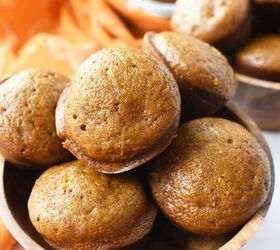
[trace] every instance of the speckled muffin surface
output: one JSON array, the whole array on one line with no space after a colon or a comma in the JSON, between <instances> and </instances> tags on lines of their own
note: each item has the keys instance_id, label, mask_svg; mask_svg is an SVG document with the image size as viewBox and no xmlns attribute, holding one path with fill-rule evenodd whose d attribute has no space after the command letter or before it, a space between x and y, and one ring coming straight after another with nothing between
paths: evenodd
<instances>
[{"instance_id":1,"label":"speckled muffin surface","mask_svg":"<svg viewBox=\"0 0 280 250\"><path fill-rule=\"evenodd\" d=\"M191 109L188 104L190 93L196 97L200 104L195 104L193 108L200 105L207 110L207 105L210 106L218 107L234 95L237 87L236 79L233 71L226 59L218 50L204 42L197 39L186 34L177 32L170 32L157 33L147 33L144 39L145 47L147 50L152 52L169 67L178 83L180 89L182 100L183 109Z\"/></svg>"},{"instance_id":2,"label":"speckled muffin surface","mask_svg":"<svg viewBox=\"0 0 280 250\"><path fill-rule=\"evenodd\" d=\"M184 32L210 43L214 43L224 39L240 28L240 27L248 17L250 10L250 0L182 0L178 0L175 5L174 13L172 19L172 25L175 31Z\"/></svg>"},{"instance_id":3,"label":"speckled muffin surface","mask_svg":"<svg viewBox=\"0 0 280 250\"><path fill-rule=\"evenodd\" d=\"M276 81L280 81L280 35L264 35L255 38L236 54L236 67L237 71L258 78L262 78L268 80Z\"/></svg>"},{"instance_id":4,"label":"speckled muffin surface","mask_svg":"<svg viewBox=\"0 0 280 250\"><path fill-rule=\"evenodd\" d=\"M110 173L122 172L138 166L157 155L167 147L176 133L180 117L180 96L177 84L172 75L166 67L158 62L155 58L140 50L124 48L105 49L93 55L82 64L75 77L73 83L66 93L64 104L64 133L65 140L64 147L68 149L81 160L93 165L98 171Z\"/></svg>"},{"instance_id":5,"label":"speckled muffin surface","mask_svg":"<svg viewBox=\"0 0 280 250\"><path fill-rule=\"evenodd\" d=\"M257 141L246 129L235 123L219 118L200 118L192 121L181 126L178 131L178 136L163 155L157 158L150 174L150 184L154 198L160 207L170 220L186 230L196 233L210 235L216 235L228 232L243 224L254 214L267 198L270 187L270 165L266 154Z\"/></svg>"},{"instance_id":6,"label":"speckled muffin surface","mask_svg":"<svg viewBox=\"0 0 280 250\"><path fill-rule=\"evenodd\" d=\"M138 179L128 175L106 175L94 171L92 167L85 165L79 161L73 161L48 169L36 182L31 193L28 203L29 214L32 222L37 231L51 244L58 249L76 250L99 249L117 249L131 244L142 238L150 231L156 216L156 207L148 200Z\"/></svg>"},{"instance_id":7,"label":"speckled muffin surface","mask_svg":"<svg viewBox=\"0 0 280 250\"><path fill-rule=\"evenodd\" d=\"M61 75L44 71L39 69L27 69L11 77L0 85L0 151L4 158L14 164L25 167L43 167L59 163L65 161L71 157L70 153L63 149L62 142L56 134L55 121L55 109L60 95L62 91L69 83L69 79Z\"/></svg>"}]
</instances>

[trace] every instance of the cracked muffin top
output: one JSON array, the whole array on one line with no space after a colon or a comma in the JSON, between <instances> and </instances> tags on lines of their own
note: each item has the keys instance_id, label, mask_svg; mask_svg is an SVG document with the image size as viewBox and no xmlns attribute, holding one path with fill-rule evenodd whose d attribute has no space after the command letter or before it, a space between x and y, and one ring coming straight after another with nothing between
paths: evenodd
<instances>
[{"instance_id":1,"label":"cracked muffin top","mask_svg":"<svg viewBox=\"0 0 280 250\"><path fill-rule=\"evenodd\" d=\"M53 246L58 249L86 250L87 249L117 249L134 243L144 237L151 229L157 213L157 209L147 198L143 188L136 176L126 175L107 175L97 172L91 167L79 161L74 161L50 168L37 179L34 186L29 199L28 204L29 215L32 223L38 232Z\"/></svg>"},{"instance_id":2,"label":"cracked muffin top","mask_svg":"<svg viewBox=\"0 0 280 250\"><path fill-rule=\"evenodd\" d=\"M3 82L0 86L0 151L4 158L14 164L25 167L44 167L63 162L70 158L71 154L62 148L62 142L58 137L56 133L55 122L55 111L58 99L63 89L68 85L69 81L67 77L58 74L52 73L39 69L27 69L15 75Z\"/></svg>"},{"instance_id":3,"label":"cracked muffin top","mask_svg":"<svg viewBox=\"0 0 280 250\"><path fill-rule=\"evenodd\" d=\"M175 31L185 32L186 33L193 36L210 43L214 43L225 39L240 28L248 17L250 12L250 0L182 0L178 0L175 5L174 13L172 19L172 25Z\"/></svg>"},{"instance_id":4,"label":"cracked muffin top","mask_svg":"<svg viewBox=\"0 0 280 250\"><path fill-rule=\"evenodd\" d=\"M150 184L154 198L165 214L175 223L186 230L196 233L210 235L214 235L226 233L245 223L260 207L266 199L269 191L271 178L270 173L270 164L266 154L256 139L244 128L238 124L221 118L200 118L184 124L178 129L178 136L168 148L166 152L156 159L150 175Z\"/></svg>"},{"instance_id":5,"label":"cracked muffin top","mask_svg":"<svg viewBox=\"0 0 280 250\"><path fill-rule=\"evenodd\" d=\"M59 127L64 129L58 133L65 139L64 147L68 149L81 160L93 165L98 171L110 173L122 172L138 166L144 163L158 154L166 148L176 134L180 116L180 97L177 84L169 70L152 56L140 50L125 48L104 49L87 59L81 66L75 76L72 84L61 98L63 99L58 106L57 119L65 124ZM59 119L62 115L64 119Z\"/></svg>"}]
</instances>

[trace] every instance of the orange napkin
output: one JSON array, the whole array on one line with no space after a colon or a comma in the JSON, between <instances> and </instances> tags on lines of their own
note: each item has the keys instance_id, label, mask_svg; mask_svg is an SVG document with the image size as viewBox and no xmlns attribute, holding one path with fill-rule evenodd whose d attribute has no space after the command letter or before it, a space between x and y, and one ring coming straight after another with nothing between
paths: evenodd
<instances>
[{"instance_id":1,"label":"orange napkin","mask_svg":"<svg viewBox=\"0 0 280 250\"><path fill-rule=\"evenodd\" d=\"M81 6L80 1L71 0L71 5L73 9L78 22L82 28L92 36L96 40L97 40L102 47L111 47L127 45L135 47L141 47L142 41L134 37L132 33L124 22L110 7L105 1L101 0L83 0Z\"/></svg>"},{"instance_id":2,"label":"orange napkin","mask_svg":"<svg viewBox=\"0 0 280 250\"><path fill-rule=\"evenodd\" d=\"M47 32L52 32L56 29L59 19L60 9L65 0L15 0L11 1L0 1L0 42L9 44L16 50L20 48L26 40L27 40L36 33L44 31Z\"/></svg>"},{"instance_id":3,"label":"orange napkin","mask_svg":"<svg viewBox=\"0 0 280 250\"><path fill-rule=\"evenodd\" d=\"M0 249L3 250L11 250L13 246L14 246L16 242L15 240L9 232L3 223L1 219L0 220Z\"/></svg>"}]
</instances>

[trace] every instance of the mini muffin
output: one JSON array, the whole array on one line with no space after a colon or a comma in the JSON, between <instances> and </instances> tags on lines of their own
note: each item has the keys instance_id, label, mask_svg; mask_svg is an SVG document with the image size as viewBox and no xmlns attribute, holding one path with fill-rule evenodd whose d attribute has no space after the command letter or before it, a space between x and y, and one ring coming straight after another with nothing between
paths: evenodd
<instances>
[{"instance_id":1,"label":"mini muffin","mask_svg":"<svg viewBox=\"0 0 280 250\"><path fill-rule=\"evenodd\" d=\"M200 118L184 124L178 129L178 136L164 154L160 155L155 161L154 166L150 174L150 184L153 195L157 203L170 220L182 228L194 233L209 235L217 235L226 233L242 225L262 206L268 195L270 187L270 164L266 154L256 139L244 128L238 124L221 118Z\"/></svg>"},{"instance_id":2,"label":"mini muffin","mask_svg":"<svg viewBox=\"0 0 280 250\"><path fill-rule=\"evenodd\" d=\"M215 45L221 49L227 50L234 49L247 40L251 32L250 0L179 0L176 2L172 20L173 30L187 33L188 34Z\"/></svg>"},{"instance_id":3,"label":"mini muffin","mask_svg":"<svg viewBox=\"0 0 280 250\"><path fill-rule=\"evenodd\" d=\"M65 140L64 147L69 150L79 159L91 165L98 171L105 173L116 173L123 172L136 167L146 162L160 153L168 146L176 134L180 117L180 95L176 81L168 69L151 55L140 50L126 48L103 49L86 60L81 66L75 76L72 84L62 96L57 109L57 122L58 134Z\"/></svg>"},{"instance_id":4,"label":"mini muffin","mask_svg":"<svg viewBox=\"0 0 280 250\"><path fill-rule=\"evenodd\" d=\"M78 161L74 161L50 168L44 173L39 178L35 183L28 202L28 210L31 221L35 228L43 237L47 241L54 247L58 249L76 250L99 249L118 249L132 244L146 236L151 229L156 216L157 210L155 206L149 201L145 194L144 190L139 181L135 176L125 175L106 175L96 172L93 168Z\"/></svg>"},{"instance_id":5,"label":"mini muffin","mask_svg":"<svg viewBox=\"0 0 280 250\"><path fill-rule=\"evenodd\" d=\"M258 78L275 81L280 81L280 35L264 35L255 38L236 54L236 70L241 73L252 76Z\"/></svg>"},{"instance_id":6,"label":"mini muffin","mask_svg":"<svg viewBox=\"0 0 280 250\"><path fill-rule=\"evenodd\" d=\"M58 137L56 133L55 122L55 109L60 95L63 89L68 85L69 81L67 77L58 74L52 73L39 69L27 69L11 77L0 85L0 152L6 160L16 165L24 167L44 167L63 162L70 158L71 154L62 148L62 142Z\"/></svg>"},{"instance_id":7,"label":"mini muffin","mask_svg":"<svg viewBox=\"0 0 280 250\"><path fill-rule=\"evenodd\" d=\"M182 114L189 116L203 116L212 114L236 93L237 84L234 72L224 56L217 50L206 43L195 38L182 33L168 31L160 33L147 33L144 38L144 45L146 49L154 54L163 62L168 66L177 81L180 89L182 101Z\"/></svg>"}]
</instances>

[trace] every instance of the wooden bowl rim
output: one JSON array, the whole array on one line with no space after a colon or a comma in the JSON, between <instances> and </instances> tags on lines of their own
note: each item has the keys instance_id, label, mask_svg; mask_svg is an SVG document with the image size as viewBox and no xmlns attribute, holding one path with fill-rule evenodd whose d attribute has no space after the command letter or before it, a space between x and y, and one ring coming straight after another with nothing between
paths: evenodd
<instances>
[{"instance_id":1,"label":"wooden bowl rim","mask_svg":"<svg viewBox=\"0 0 280 250\"><path fill-rule=\"evenodd\" d=\"M255 234L257 230L261 225L266 215L270 205L273 196L275 179L274 172L274 166L271 153L269 148L260 130L252 119L246 114L242 111L237 108L233 103L229 103L225 106L238 117L239 117L246 127L256 136L258 140L261 144L268 155L271 165L271 183L270 192L268 197L266 201L263 205L249 221L241 228L237 234L221 247L220 246L219 250L228 250L239 249L249 241L251 237ZM0 183L0 214L3 221L14 237L23 247L27 249L38 250L43 250L45 249L38 244L27 234L24 231L18 224L15 220L9 208L9 206L5 198L5 194L3 178L1 178ZM4 173L5 163L5 159L0 155L0 176L3 177Z\"/></svg>"},{"instance_id":2,"label":"wooden bowl rim","mask_svg":"<svg viewBox=\"0 0 280 250\"><path fill-rule=\"evenodd\" d=\"M280 90L280 82L264 80L262 79L256 78L246 75L238 73L236 73L236 75L238 82L240 82L246 84L263 88L275 90Z\"/></svg>"}]
</instances>

